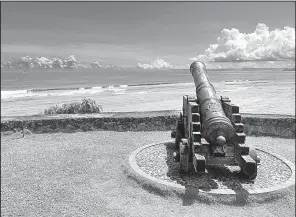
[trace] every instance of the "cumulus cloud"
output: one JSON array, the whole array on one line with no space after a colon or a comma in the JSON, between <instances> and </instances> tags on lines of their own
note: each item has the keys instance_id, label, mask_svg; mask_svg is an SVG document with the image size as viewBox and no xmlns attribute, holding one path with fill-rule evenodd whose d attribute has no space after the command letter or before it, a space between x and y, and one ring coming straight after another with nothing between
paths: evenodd
<instances>
[{"instance_id":1,"label":"cumulus cloud","mask_svg":"<svg viewBox=\"0 0 296 217\"><path fill-rule=\"evenodd\" d=\"M217 43L211 45L205 50L204 54L199 55L196 57L190 58L190 60L222 62L231 61L265 61L293 59L295 58L295 29L287 26L282 29L277 29L270 31L268 26L263 23L258 23L254 32L252 33L241 33L238 29L234 28L230 29L222 29L221 34L217 39Z\"/></svg>"},{"instance_id":2,"label":"cumulus cloud","mask_svg":"<svg viewBox=\"0 0 296 217\"><path fill-rule=\"evenodd\" d=\"M63 61L62 60L58 58L54 58L52 62L52 68L59 69L60 69L64 68L63 63Z\"/></svg>"},{"instance_id":3,"label":"cumulus cloud","mask_svg":"<svg viewBox=\"0 0 296 217\"><path fill-rule=\"evenodd\" d=\"M64 59L58 58L54 58L50 59L45 57L29 57L31 56L20 57L19 59L15 59L11 61L7 61L2 64L2 68L11 69L20 69L24 70L37 68L40 69L52 68L55 69L81 69L92 68L113 69L119 69L121 68L114 65L102 64L97 61L94 61L90 64L82 64L78 61L76 59L74 55L70 55L70 56Z\"/></svg>"},{"instance_id":4,"label":"cumulus cloud","mask_svg":"<svg viewBox=\"0 0 296 217\"><path fill-rule=\"evenodd\" d=\"M28 56L24 57L21 57L21 61L25 63L25 62L29 62L32 61L33 58L32 58Z\"/></svg>"},{"instance_id":5,"label":"cumulus cloud","mask_svg":"<svg viewBox=\"0 0 296 217\"><path fill-rule=\"evenodd\" d=\"M32 58L33 68L52 68L52 65L53 61L47 58L43 57L34 57L36 58Z\"/></svg>"},{"instance_id":6,"label":"cumulus cloud","mask_svg":"<svg viewBox=\"0 0 296 217\"><path fill-rule=\"evenodd\" d=\"M20 67L23 68L27 69L32 68L33 68L33 65L32 60L34 59L28 56L25 57L21 57L20 62Z\"/></svg>"},{"instance_id":7,"label":"cumulus cloud","mask_svg":"<svg viewBox=\"0 0 296 217\"><path fill-rule=\"evenodd\" d=\"M102 66L98 61L94 61L90 64L91 68L101 68Z\"/></svg>"},{"instance_id":8,"label":"cumulus cloud","mask_svg":"<svg viewBox=\"0 0 296 217\"><path fill-rule=\"evenodd\" d=\"M173 68L173 66L167 62L166 63L163 59L159 59L159 58L153 61L149 64L143 64L139 63L136 65L140 68L147 69L156 69L169 68Z\"/></svg>"},{"instance_id":9,"label":"cumulus cloud","mask_svg":"<svg viewBox=\"0 0 296 217\"><path fill-rule=\"evenodd\" d=\"M76 68L80 69L84 69L91 68L91 66L90 65L86 65L79 63L77 63Z\"/></svg>"},{"instance_id":10,"label":"cumulus cloud","mask_svg":"<svg viewBox=\"0 0 296 217\"><path fill-rule=\"evenodd\" d=\"M72 69L76 67L77 63L76 59L75 59L74 55L70 55L70 56L66 58L63 62L64 68L67 68Z\"/></svg>"},{"instance_id":11,"label":"cumulus cloud","mask_svg":"<svg viewBox=\"0 0 296 217\"><path fill-rule=\"evenodd\" d=\"M12 68L12 62L10 61L5 61L4 65L3 63L3 68L8 68L8 69Z\"/></svg>"},{"instance_id":12,"label":"cumulus cloud","mask_svg":"<svg viewBox=\"0 0 296 217\"><path fill-rule=\"evenodd\" d=\"M93 61L89 66L89 68L94 68L109 69L114 69L119 70L122 68L115 65L111 64L106 64L100 63L97 61Z\"/></svg>"}]
</instances>

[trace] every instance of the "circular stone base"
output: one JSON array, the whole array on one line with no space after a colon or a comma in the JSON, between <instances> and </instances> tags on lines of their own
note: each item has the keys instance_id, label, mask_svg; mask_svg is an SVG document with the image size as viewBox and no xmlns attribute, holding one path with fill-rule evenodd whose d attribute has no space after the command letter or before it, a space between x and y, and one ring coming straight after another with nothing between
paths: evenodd
<instances>
[{"instance_id":1,"label":"circular stone base","mask_svg":"<svg viewBox=\"0 0 296 217\"><path fill-rule=\"evenodd\" d=\"M261 161L257 171L257 178L252 181L247 180L239 176L240 166L227 166L207 167L206 174L196 174L192 168L188 175L179 175L179 163L173 161L174 141L168 141L161 143L150 144L134 151L129 158L129 165L133 172L133 177L141 183L145 183L145 188L166 192L176 192L180 195L194 197L202 197L206 196L208 201L209 197L213 199L221 199L225 202L230 200L231 202L248 201L261 199L265 200L269 197L282 194L283 190L295 184L295 167L293 163L277 155L273 154L257 149L257 154Z\"/></svg>"}]
</instances>

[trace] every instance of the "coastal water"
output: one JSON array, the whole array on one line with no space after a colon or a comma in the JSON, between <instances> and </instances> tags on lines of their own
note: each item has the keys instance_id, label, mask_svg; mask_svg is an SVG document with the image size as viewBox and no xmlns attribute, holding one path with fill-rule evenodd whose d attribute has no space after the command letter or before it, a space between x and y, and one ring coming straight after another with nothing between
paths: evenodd
<instances>
[{"instance_id":1,"label":"coastal water","mask_svg":"<svg viewBox=\"0 0 296 217\"><path fill-rule=\"evenodd\" d=\"M111 70L93 70L69 71L30 71L26 72L20 71L1 71L1 116L18 116L42 114L46 108L58 104L74 102L78 102L85 98L90 98L95 100L98 104L102 105L104 112L119 111L119 112L136 111L171 110L180 110L182 106L182 95L195 95L195 88L192 77L188 70L138 70L134 69L117 71ZM240 106L240 112L245 113L276 114L295 114L295 71L284 71L277 69L262 69L260 70L248 70L208 71L208 75L216 90L218 95L228 96L234 103Z\"/></svg>"}]
</instances>

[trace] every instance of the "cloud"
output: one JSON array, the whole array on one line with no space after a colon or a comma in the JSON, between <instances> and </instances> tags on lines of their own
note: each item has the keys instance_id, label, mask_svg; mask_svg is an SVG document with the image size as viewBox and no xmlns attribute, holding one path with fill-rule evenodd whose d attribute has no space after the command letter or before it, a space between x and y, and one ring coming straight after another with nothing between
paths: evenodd
<instances>
[{"instance_id":1,"label":"cloud","mask_svg":"<svg viewBox=\"0 0 296 217\"><path fill-rule=\"evenodd\" d=\"M204 54L199 55L196 57L190 58L190 60L199 61L213 61L217 62L236 61L265 61L293 59L295 58L295 29L287 26L282 29L276 29L269 32L269 27L262 23L258 23L254 32L252 33L241 33L239 30L234 28L230 29L222 29L221 34L217 39L217 44L212 44L205 50Z\"/></svg>"},{"instance_id":2,"label":"cloud","mask_svg":"<svg viewBox=\"0 0 296 217\"><path fill-rule=\"evenodd\" d=\"M94 61L90 64L91 68L101 68L102 66L98 61Z\"/></svg>"},{"instance_id":3,"label":"cloud","mask_svg":"<svg viewBox=\"0 0 296 217\"><path fill-rule=\"evenodd\" d=\"M12 68L12 62L10 61L5 61L4 65L3 63L3 68L8 68L8 69Z\"/></svg>"},{"instance_id":4,"label":"cloud","mask_svg":"<svg viewBox=\"0 0 296 217\"><path fill-rule=\"evenodd\" d=\"M33 65L34 67L32 68L52 68L53 61L47 58L43 57L36 57L32 59L33 63Z\"/></svg>"},{"instance_id":5,"label":"cloud","mask_svg":"<svg viewBox=\"0 0 296 217\"><path fill-rule=\"evenodd\" d=\"M32 69L36 68L41 69L51 68L56 69L79 69L92 68L113 69L119 69L121 68L111 64L102 64L97 61L93 61L90 65L86 64L82 64L78 61L76 59L74 55L70 55L70 56L64 59L59 58L55 58L51 59L44 57L31 57L29 56L21 57L18 59L12 59L14 60L4 62L3 67L1 68L14 69L20 69L25 70Z\"/></svg>"},{"instance_id":6,"label":"cloud","mask_svg":"<svg viewBox=\"0 0 296 217\"><path fill-rule=\"evenodd\" d=\"M147 69L158 69L169 68L173 68L173 67L170 63L166 62L162 59L158 59L160 58L157 59L153 61L149 64L143 64L139 63L136 65L140 68Z\"/></svg>"},{"instance_id":7,"label":"cloud","mask_svg":"<svg viewBox=\"0 0 296 217\"><path fill-rule=\"evenodd\" d=\"M52 62L52 68L59 69L65 68L64 67L63 62L64 61L58 58L54 58Z\"/></svg>"},{"instance_id":8,"label":"cloud","mask_svg":"<svg viewBox=\"0 0 296 217\"><path fill-rule=\"evenodd\" d=\"M70 56L66 58L63 62L64 68L67 68L72 69L76 67L77 63L76 59L75 59L74 55L70 55Z\"/></svg>"},{"instance_id":9,"label":"cloud","mask_svg":"<svg viewBox=\"0 0 296 217\"><path fill-rule=\"evenodd\" d=\"M89 68L94 68L109 69L114 69L118 70L122 69L122 68L112 64L106 64L100 63L97 61L93 61L89 66Z\"/></svg>"},{"instance_id":10,"label":"cloud","mask_svg":"<svg viewBox=\"0 0 296 217\"><path fill-rule=\"evenodd\" d=\"M295 61L293 60L287 60L283 61L231 61L213 62L209 61L209 62L205 61L204 63L205 63L207 69L232 69L253 68L262 68L260 69L269 68L294 68L295 66ZM182 69L189 70L190 65L193 61L186 64L178 65L174 65L165 61L162 59L155 59L157 60L153 61L149 64L144 64L138 63L138 68L154 70L157 69Z\"/></svg>"},{"instance_id":11,"label":"cloud","mask_svg":"<svg viewBox=\"0 0 296 217\"><path fill-rule=\"evenodd\" d=\"M21 57L21 61L24 63L26 63L27 61L27 63L32 61L34 59L28 56L25 57Z\"/></svg>"}]
</instances>

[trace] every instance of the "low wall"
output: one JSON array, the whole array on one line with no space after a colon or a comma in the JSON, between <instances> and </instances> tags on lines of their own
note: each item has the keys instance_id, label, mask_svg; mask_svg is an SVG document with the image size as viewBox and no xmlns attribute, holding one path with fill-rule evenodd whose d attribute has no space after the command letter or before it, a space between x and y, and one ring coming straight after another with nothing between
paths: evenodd
<instances>
[{"instance_id":1,"label":"low wall","mask_svg":"<svg viewBox=\"0 0 296 217\"><path fill-rule=\"evenodd\" d=\"M168 131L175 128L176 119L179 115L179 111L157 111L153 112L133 112L113 113L93 114L81 115L77 114L73 115L36 116L12 117L1 117L1 132L16 131L20 131L24 128L34 133L73 132L81 131L100 130L125 131ZM295 138L295 116L285 115L269 115L247 114L242 114L242 123L244 123L244 131L247 135L258 136L268 136L286 138Z\"/></svg>"}]
</instances>

